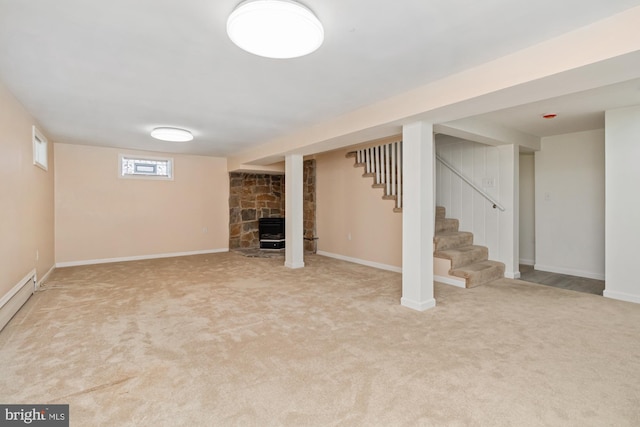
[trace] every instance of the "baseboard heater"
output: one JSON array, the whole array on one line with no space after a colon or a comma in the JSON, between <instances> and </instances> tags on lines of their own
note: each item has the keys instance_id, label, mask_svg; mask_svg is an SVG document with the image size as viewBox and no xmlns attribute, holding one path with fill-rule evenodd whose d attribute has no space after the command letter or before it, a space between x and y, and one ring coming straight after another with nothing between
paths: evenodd
<instances>
[{"instance_id":1,"label":"baseboard heater","mask_svg":"<svg viewBox=\"0 0 640 427\"><path fill-rule=\"evenodd\" d=\"M2 330L11 319L19 310L31 296L34 293L36 280L36 270L34 269L20 281L4 296L0 300L0 330Z\"/></svg>"}]
</instances>

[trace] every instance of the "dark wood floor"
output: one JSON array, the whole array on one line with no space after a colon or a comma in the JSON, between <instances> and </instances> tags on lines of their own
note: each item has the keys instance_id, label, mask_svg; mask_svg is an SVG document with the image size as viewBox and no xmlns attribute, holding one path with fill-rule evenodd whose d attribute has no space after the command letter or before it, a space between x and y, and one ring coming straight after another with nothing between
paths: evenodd
<instances>
[{"instance_id":1,"label":"dark wood floor","mask_svg":"<svg viewBox=\"0 0 640 427\"><path fill-rule=\"evenodd\" d=\"M602 295L605 288L605 281L580 277L567 275L534 270L533 266L524 265L520 265L521 280L554 287L599 295Z\"/></svg>"}]
</instances>

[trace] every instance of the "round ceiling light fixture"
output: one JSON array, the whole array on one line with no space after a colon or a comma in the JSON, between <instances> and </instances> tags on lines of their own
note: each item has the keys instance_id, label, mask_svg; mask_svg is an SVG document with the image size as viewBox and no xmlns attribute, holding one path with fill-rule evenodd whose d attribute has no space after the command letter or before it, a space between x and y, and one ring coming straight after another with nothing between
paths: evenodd
<instances>
[{"instance_id":1,"label":"round ceiling light fixture","mask_svg":"<svg viewBox=\"0 0 640 427\"><path fill-rule=\"evenodd\" d=\"M193 140L193 136L190 131L178 128L168 127L157 127L151 131L151 136L156 139L164 141L177 142L185 142Z\"/></svg>"},{"instance_id":2,"label":"round ceiling light fixture","mask_svg":"<svg viewBox=\"0 0 640 427\"><path fill-rule=\"evenodd\" d=\"M295 58L312 53L322 45L324 38L324 30L322 24L310 9L292 0L246 0L238 5L227 20L227 33L231 40L240 48L250 53L267 58L284 59Z\"/></svg>"}]
</instances>

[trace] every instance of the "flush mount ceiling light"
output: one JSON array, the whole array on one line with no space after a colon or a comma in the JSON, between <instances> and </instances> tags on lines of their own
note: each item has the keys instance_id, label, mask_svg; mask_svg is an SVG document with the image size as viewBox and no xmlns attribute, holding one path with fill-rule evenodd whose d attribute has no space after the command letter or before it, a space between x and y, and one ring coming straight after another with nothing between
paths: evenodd
<instances>
[{"instance_id":1,"label":"flush mount ceiling light","mask_svg":"<svg viewBox=\"0 0 640 427\"><path fill-rule=\"evenodd\" d=\"M318 49L323 42L324 36L324 31L321 23L311 10L293 0L248 0L239 4L229 17L227 23L227 32L230 38L237 46L246 51L256 55L270 58L285 59L303 56L311 53Z\"/></svg>"},{"instance_id":2,"label":"flush mount ceiling light","mask_svg":"<svg viewBox=\"0 0 640 427\"><path fill-rule=\"evenodd\" d=\"M174 142L185 142L193 140L193 135L187 130L177 128L167 127L159 127L152 130L151 135L154 138L160 140Z\"/></svg>"}]
</instances>

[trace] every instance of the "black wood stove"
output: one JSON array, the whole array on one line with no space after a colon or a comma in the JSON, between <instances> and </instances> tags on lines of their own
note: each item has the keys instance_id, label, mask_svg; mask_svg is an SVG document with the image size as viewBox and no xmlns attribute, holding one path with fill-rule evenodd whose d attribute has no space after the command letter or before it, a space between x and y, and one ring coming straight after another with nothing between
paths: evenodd
<instances>
[{"instance_id":1,"label":"black wood stove","mask_svg":"<svg viewBox=\"0 0 640 427\"><path fill-rule=\"evenodd\" d=\"M260 249L281 249L285 248L285 218L259 218L259 235Z\"/></svg>"}]
</instances>

